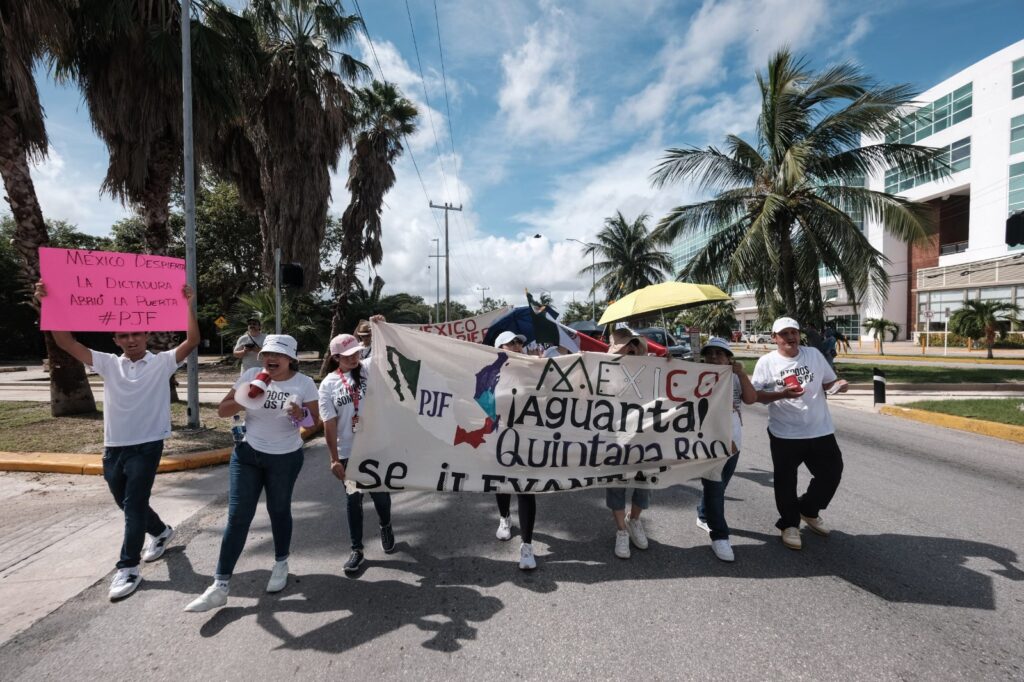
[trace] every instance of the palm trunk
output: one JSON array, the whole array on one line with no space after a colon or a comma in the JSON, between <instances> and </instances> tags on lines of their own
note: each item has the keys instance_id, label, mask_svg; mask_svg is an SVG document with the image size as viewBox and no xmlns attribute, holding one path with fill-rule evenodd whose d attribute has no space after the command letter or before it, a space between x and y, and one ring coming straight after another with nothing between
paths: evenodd
<instances>
[{"instance_id":1,"label":"palm trunk","mask_svg":"<svg viewBox=\"0 0 1024 682\"><path fill-rule=\"evenodd\" d=\"M354 258L343 256L344 262L337 270L334 285L334 302L332 306L332 315L329 339L333 339L339 330L342 319L343 312L347 306L349 296L355 283L356 269L357 262ZM332 358L329 353L325 356L321 369L321 375L327 375ZM345 252L349 253L346 243Z\"/></svg>"},{"instance_id":2,"label":"palm trunk","mask_svg":"<svg viewBox=\"0 0 1024 682\"><path fill-rule=\"evenodd\" d=\"M22 258L22 277L29 288L39 279L39 247L48 245L48 234L31 178L26 151L15 121L7 115L0 118L0 174L3 178L8 201L16 224L14 246ZM50 333L44 333L50 369L51 415L56 416L91 413L96 411L96 404L87 379L84 366L57 347ZM13 111L8 97L0 96L0 111Z\"/></svg>"},{"instance_id":3,"label":"palm trunk","mask_svg":"<svg viewBox=\"0 0 1024 682\"><path fill-rule=\"evenodd\" d=\"M786 309L785 314L792 316L798 314L796 294L796 285L794 271L794 255L789 233L789 227L787 223L780 237L780 248L779 252L781 267L780 293L783 299Z\"/></svg>"}]
</instances>

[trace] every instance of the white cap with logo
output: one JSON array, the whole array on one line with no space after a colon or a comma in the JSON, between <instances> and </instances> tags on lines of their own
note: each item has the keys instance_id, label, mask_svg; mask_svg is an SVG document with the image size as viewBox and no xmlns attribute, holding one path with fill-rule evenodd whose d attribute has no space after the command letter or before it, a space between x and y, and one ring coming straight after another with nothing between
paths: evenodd
<instances>
[{"instance_id":1,"label":"white cap with logo","mask_svg":"<svg viewBox=\"0 0 1024 682\"><path fill-rule=\"evenodd\" d=\"M790 317L782 317L775 320L772 327L772 333L775 334L787 329L793 328L799 330L801 325L794 319Z\"/></svg>"}]
</instances>

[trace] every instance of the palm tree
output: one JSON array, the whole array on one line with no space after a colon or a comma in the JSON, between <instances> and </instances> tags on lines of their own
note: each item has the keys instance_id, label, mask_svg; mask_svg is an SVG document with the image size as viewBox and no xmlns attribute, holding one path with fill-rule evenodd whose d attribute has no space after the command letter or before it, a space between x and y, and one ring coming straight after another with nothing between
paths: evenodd
<instances>
[{"instance_id":1,"label":"palm tree","mask_svg":"<svg viewBox=\"0 0 1024 682\"><path fill-rule=\"evenodd\" d=\"M146 251L166 256L170 237L168 225L172 189L183 168L181 99L182 85L181 48L181 9L179 0L78 0L74 38L59 54L56 71L60 80L76 82L81 87L94 129L109 148L109 164L101 189L135 208L146 223ZM205 21L191 20L194 101L200 150L218 122L240 112L238 51L233 46L244 25L217 0L196 0Z\"/></svg>"},{"instance_id":2,"label":"palm tree","mask_svg":"<svg viewBox=\"0 0 1024 682\"><path fill-rule=\"evenodd\" d=\"M739 325L735 313L735 302L730 301L703 305L686 311L676 318L676 323L688 327L698 327L702 332L728 340L731 335L733 329L737 329Z\"/></svg>"},{"instance_id":3,"label":"palm tree","mask_svg":"<svg viewBox=\"0 0 1024 682\"><path fill-rule=\"evenodd\" d=\"M631 224L619 210L615 216L605 219L603 228L597 235L594 243L588 245L583 254L601 258L582 269L579 274L597 273L598 277L593 286L603 288L608 300L613 300L642 287L662 281L671 270L671 257L659 248L659 243L647 229L648 214L640 214Z\"/></svg>"},{"instance_id":4,"label":"palm tree","mask_svg":"<svg viewBox=\"0 0 1024 682\"><path fill-rule=\"evenodd\" d=\"M978 299L965 302L964 307L954 313L950 318L949 327L952 332L968 338L978 338L983 336L985 340L988 360L993 358L993 347L1000 324L1014 318L1021 312L1021 307L1016 304L1000 301L984 301Z\"/></svg>"},{"instance_id":5,"label":"palm tree","mask_svg":"<svg viewBox=\"0 0 1024 682\"><path fill-rule=\"evenodd\" d=\"M49 236L36 195L29 167L29 159L41 159L47 154L48 144L43 112L32 71L53 47L65 40L71 31L70 10L71 0L0 0L0 171L15 224L13 244L20 256L26 301L31 302L30 288L39 278L39 247L49 244ZM95 402L83 366L58 347L49 332L44 332L50 372L51 413L55 416L96 412Z\"/></svg>"},{"instance_id":6,"label":"palm tree","mask_svg":"<svg viewBox=\"0 0 1024 682\"><path fill-rule=\"evenodd\" d=\"M840 279L852 301L869 292L883 296L889 287L884 255L873 247L851 217L851 212L882 222L887 233L910 243L927 237L932 221L929 207L862 186L864 176L894 167L935 179L949 172L938 149L880 142L861 147L862 135L879 139L900 120L900 113L912 100L909 85L879 86L851 64L840 64L815 73L784 49L770 59L766 73L757 75L762 101L754 143L728 134L724 151L712 146L669 149L651 176L657 187L689 179L703 191L718 191L713 199L675 208L659 222L654 234L666 244L682 236L709 238L707 243L679 273L679 278L753 288L759 309L792 315L809 322L824 322L818 270L823 265Z\"/></svg>"},{"instance_id":7,"label":"palm tree","mask_svg":"<svg viewBox=\"0 0 1024 682\"><path fill-rule=\"evenodd\" d=\"M899 324L891 320L883 318L866 318L862 324L863 328L872 333L872 336L877 340L879 348L879 354L884 356L884 337L887 332L891 333L893 342L895 341L901 328Z\"/></svg>"},{"instance_id":8,"label":"palm tree","mask_svg":"<svg viewBox=\"0 0 1024 682\"><path fill-rule=\"evenodd\" d=\"M252 27L252 41L241 50L256 55L258 71L244 83L245 114L217 130L218 143L209 157L219 173L236 183L245 204L259 214L264 248L263 271L268 281L273 281L275 249L281 248L282 262L297 262L304 267L307 292L319 281L320 247L326 229L328 204L331 196L330 171L337 168L341 150L350 142L354 124L352 83L370 72L366 66L340 49L356 36L360 21L356 15L346 15L339 0L251 0L243 15Z\"/></svg>"},{"instance_id":9,"label":"palm tree","mask_svg":"<svg viewBox=\"0 0 1024 682\"><path fill-rule=\"evenodd\" d=\"M337 331L340 319L356 281L356 268L364 259L372 267L379 266L383 258L381 219L384 197L395 183L394 163L403 152L402 139L415 131L418 112L415 106L401 94L393 84L374 81L369 87L356 90L355 118L359 131L355 139L347 184L351 199L341 218L342 237L341 262L336 270L331 335Z\"/></svg>"}]
</instances>

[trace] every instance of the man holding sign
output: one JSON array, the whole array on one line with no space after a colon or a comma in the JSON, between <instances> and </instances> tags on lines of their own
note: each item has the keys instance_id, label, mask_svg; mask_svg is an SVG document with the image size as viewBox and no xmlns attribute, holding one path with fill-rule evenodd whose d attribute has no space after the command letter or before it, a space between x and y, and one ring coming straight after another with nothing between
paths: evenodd
<instances>
[{"instance_id":1,"label":"man holding sign","mask_svg":"<svg viewBox=\"0 0 1024 682\"><path fill-rule=\"evenodd\" d=\"M123 351L120 356L91 350L74 339L69 331L52 330L53 337L58 346L82 363L93 368L104 380L104 477L117 505L123 510L125 519L123 544L109 592L111 601L127 597L135 590L141 580L139 565L141 561L153 561L161 557L174 532L149 506L150 495L163 449L164 441L171 433L169 379L200 342L199 328L191 303L194 293L186 284L178 292L179 308L187 309L188 323L186 340L176 348L155 355L147 350L148 330L135 327L114 331L114 343ZM44 313L47 309L47 288L42 281L36 284L36 297L41 301Z\"/></svg>"}]
</instances>

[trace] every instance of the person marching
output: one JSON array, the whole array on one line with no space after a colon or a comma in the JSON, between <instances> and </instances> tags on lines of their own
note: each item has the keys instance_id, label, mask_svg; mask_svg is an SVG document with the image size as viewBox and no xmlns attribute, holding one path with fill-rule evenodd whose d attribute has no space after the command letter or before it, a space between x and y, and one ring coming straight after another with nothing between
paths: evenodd
<instances>
[{"instance_id":1,"label":"person marching","mask_svg":"<svg viewBox=\"0 0 1024 682\"><path fill-rule=\"evenodd\" d=\"M720 482L702 478L703 494L697 510L697 525L709 533L712 551L718 559L731 563L735 558L729 539L730 533L724 514L724 500L725 490L735 470L742 443L742 419L740 411L741 403L752 404L757 401L757 393L746 374L742 363L734 360L729 343L723 339L712 336L699 352L704 363L732 366L732 453L722 470Z\"/></svg>"},{"instance_id":2,"label":"person marching","mask_svg":"<svg viewBox=\"0 0 1024 682\"><path fill-rule=\"evenodd\" d=\"M266 340L266 335L261 332L261 323L259 319L252 318L247 321L247 333L240 336L236 342L233 351L233 356L241 360L241 372L260 367L259 352Z\"/></svg>"},{"instance_id":3,"label":"person marching","mask_svg":"<svg viewBox=\"0 0 1024 682\"><path fill-rule=\"evenodd\" d=\"M534 570L537 564L532 543L532 537L536 516L536 496L529 494L517 494L517 503L521 540L519 567L523 570ZM511 504L511 493L496 493L496 500L499 512L499 523L496 536L501 541L511 540L511 524L510 520ZM514 353L524 353L525 336L511 331L503 331L495 339L494 346L499 349Z\"/></svg>"},{"instance_id":4,"label":"person marching","mask_svg":"<svg viewBox=\"0 0 1024 682\"><path fill-rule=\"evenodd\" d=\"M201 595L186 606L184 611L203 612L226 605L229 592L229 582L242 551L262 492L266 490L266 507L270 519L276 559L266 588L267 593L277 593L287 586L289 553L293 525L291 507L294 486L303 465L303 442L300 436L300 424L315 422L318 417L317 392L314 380L298 371L297 341L289 335L268 335L259 354L263 366L245 371L217 407L219 417L231 417L245 409L246 419L244 439L236 444L230 458L228 512L213 584Z\"/></svg>"},{"instance_id":5,"label":"person marching","mask_svg":"<svg viewBox=\"0 0 1024 682\"><path fill-rule=\"evenodd\" d=\"M792 318L782 316L772 324L772 339L778 348L758 359L752 378L758 402L769 405L768 431L774 471L774 494L780 517L776 523L784 546L794 550L802 549L800 530L801 519L816 534L826 536L831 532L819 515L827 507L838 488L843 470L842 455L836 440L825 392L846 392L848 383L839 379L819 350L800 345L800 324ZM803 463L813 476L804 495L797 497L798 469Z\"/></svg>"},{"instance_id":6,"label":"person marching","mask_svg":"<svg viewBox=\"0 0 1024 682\"><path fill-rule=\"evenodd\" d=\"M332 357L338 364L338 369L323 379L319 388L319 402L321 415L324 421L325 436L330 456L330 471L340 481L345 481L346 467L360 423L361 409L366 393L371 359L360 359L364 347L354 335L342 334L331 340L329 348ZM363 494L350 483L345 486L350 490L346 497L346 507L352 554L343 566L346 574L357 574L364 562L363 527ZM378 516L382 549L387 555L395 551L395 541L391 521L391 494L385 491L370 491L370 496ZM372 321L384 321L383 316L374 316Z\"/></svg>"},{"instance_id":7,"label":"person marching","mask_svg":"<svg viewBox=\"0 0 1024 682\"><path fill-rule=\"evenodd\" d=\"M614 553L619 559L629 559L631 556L630 543L642 550L648 549L649 543L643 524L640 518L642 511L650 507L650 490L645 488L632 488L631 507L628 519L626 513L626 494L628 489L624 487L606 488L606 505L612 512L616 530ZM637 335L627 328L616 328L612 333L608 353L630 356L646 356L648 352L647 340L642 336Z\"/></svg>"},{"instance_id":8,"label":"person marching","mask_svg":"<svg viewBox=\"0 0 1024 682\"><path fill-rule=\"evenodd\" d=\"M368 359L372 353L372 335L370 322L367 320L361 320L357 325L354 335L360 342L362 346L360 350L360 359Z\"/></svg>"},{"instance_id":9,"label":"person marching","mask_svg":"<svg viewBox=\"0 0 1024 682\"><path fill-rule=\"evenodd\" d=\"M123 351L120 356L91 350L79 342L67 331L52 331L54 340L60 348L99 374L104 380L103 414L104 434L103 475L117 505L124 513L124 530L120 557L107 595L112 601L131 595L141 582L140 563L155 561L162 556L174 532L148 504L166 438L171 435L170 402L170 379L200 341L198 324L192 307L193 291L187 285L181 290L189 312L187 339L174 349L154 354L147 350L148 333L144 331L114 332L114 343ZM34 294L40 300L46 296L45 283L38 282Z\"/></svg>"}]
</instances>

